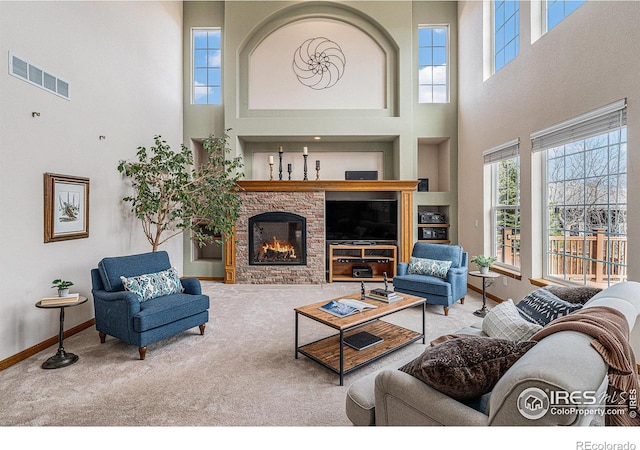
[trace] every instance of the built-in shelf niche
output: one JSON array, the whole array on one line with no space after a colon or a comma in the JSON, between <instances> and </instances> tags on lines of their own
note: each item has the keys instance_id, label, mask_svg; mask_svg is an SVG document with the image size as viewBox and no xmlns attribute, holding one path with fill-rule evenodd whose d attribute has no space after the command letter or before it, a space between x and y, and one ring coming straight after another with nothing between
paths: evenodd
<instances>
[{"instance_id":1,"label":"built-in shelf niche","mask_svg":"<svg viewBox=\"0 0 640 450\"><path fill-rule=\"evenodd\" d=\"M418 144L417 161L418 165L417 170L418 179L428 179L429 192L446 192L450 191L450 138L446 137L434 137L428 138L418 138Z\"/></svg>"}]
</instances>

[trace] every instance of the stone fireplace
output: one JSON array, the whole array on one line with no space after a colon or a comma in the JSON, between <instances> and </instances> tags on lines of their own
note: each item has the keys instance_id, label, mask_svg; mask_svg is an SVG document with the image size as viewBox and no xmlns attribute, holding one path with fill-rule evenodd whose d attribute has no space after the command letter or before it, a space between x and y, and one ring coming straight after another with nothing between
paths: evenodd
<instances>
[{"instance_id":1,"label":"stone fireplace","mask_svg":"<svg viewBox=\"0 0 640 450\"><path fill-rule=\"evenodd\" d=\"M248 254L249 260L249 265L261 265L265 266L276 265L306 265L306 218L297 214L286 212L267 212L249 218L248 222L249 244Z\"/></svg>"},{"instance_id":2,"label":"stone fireplace","mask_svg":"<svg viewBox=\"0 0 640 450\"><path fill-rule=\"evenodd\" d=\"M239 218L236 225L235 268L235 282L245 284L313 284L324 283L326 279L324 235L325 230L324 192L253 192L241 191L242 201Z\"/></svg>"}]
</instances>

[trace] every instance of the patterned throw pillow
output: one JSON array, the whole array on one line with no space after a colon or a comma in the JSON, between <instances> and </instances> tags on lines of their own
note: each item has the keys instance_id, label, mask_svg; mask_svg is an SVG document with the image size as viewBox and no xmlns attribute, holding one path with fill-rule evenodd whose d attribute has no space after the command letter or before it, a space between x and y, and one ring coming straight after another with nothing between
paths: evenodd
<instances>
[{"instance_id":1,"label":"patterned throw pillow","mask_svg":"<svg viewBox=\"0 0 640 450\"><path fill-rule=\"evenodd\" d=\"M537 343L532 341L522 342L483 337L462 337L447 341L432 347L427 348L420 356L398 369L417 378L435 389L459 401L464 401L476 398L491 391L502 375L522 356Z\"/></svg>"},{"instance_id":2,"label":"patterned throw pillow","mask_svg":"<svg viewBox=\"0 0 640 450\"><path fill-rule=\"evenodd\" d=\"M546 325L557 318L568 314L582 308L582 304L572 304L561 299L546 289L542 288L534 291L525 297L516 305L522 317L530 322L536 323L542 326Z\"/></svg>"},{"instance_id":3,"label":"patterned throw pillow","mask_svg":"<svg viewBox=\"0 0 640 450\"><path fill-rule=\"evenodd\" d=\"M489 311L482 322L482 331L491 337L505 339L513 341L525 341L542 329L541 325L530 322L521 317L517 308L510 299L501 303Z\"/></svg>"},{"instance_id":4,"label":"patterned throw pillow","mask_svg":"<svg viewBox=\"0 0 640 450\"><path fill-rule=\"evenodd\" d=\"M446 279L448 271L452 264L451 261L434 260L425 258L418 258L411 256L407 271L408 274L417 274L433 276Z\"/></svg>"},{"instance_id":5,"label":"patterned throw pillow","mask_svg":"<svg viewBox=\"0 0 640 450\"><path fill-rule=\"evenodd\" d=\"M183 287L175 267L164 271L127 278L123 276L120 277L126 291L135 292L138 296L139 301L142 302L158 297L183 292Z\"/></svg>"},{"instance_id":6,"label":"patterned throw pillow","mask_svg":"<svg viewBox=\"0 0 640 450\"><path fill-rule=\"evenodd\" d=\"M549 285L544 288L562 300L572 304L584 304L603 289L600 288L585 286L559 286Z\"/></svg>"}]
</instances>

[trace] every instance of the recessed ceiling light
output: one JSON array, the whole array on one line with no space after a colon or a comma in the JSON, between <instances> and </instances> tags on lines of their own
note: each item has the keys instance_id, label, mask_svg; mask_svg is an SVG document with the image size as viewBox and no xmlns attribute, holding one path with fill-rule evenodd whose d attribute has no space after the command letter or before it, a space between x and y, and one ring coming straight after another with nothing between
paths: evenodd
<instances>
[{"instance_id":1,"label":"recessed ceiling light","mask_svg":"<svg viewBox=\"0 0 640 450\"><path fill-rule=\"evenodd\" d=\"M316 136L315 135L314 140L321 140L321 137L320 136Z\"/></svg>"}]
</instances>

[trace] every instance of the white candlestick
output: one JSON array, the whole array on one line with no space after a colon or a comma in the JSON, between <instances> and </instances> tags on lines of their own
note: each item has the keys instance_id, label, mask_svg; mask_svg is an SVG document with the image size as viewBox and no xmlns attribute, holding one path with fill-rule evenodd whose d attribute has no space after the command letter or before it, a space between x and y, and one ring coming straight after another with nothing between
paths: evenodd
<instances>
[{"instance_id":1,"label":"white candlestick","mask_svg":"<svg viewBox=\"0 0 640 450\"><path fill-rule=\"evenodd\" d=\"M308 154L308 149L305 145L305 147L303 147L303 154L306 155Z\"/></svg>"},{"instance_id":2,"label":"white candlestick","mask_svg":"<svg viewBox=\"0 0 640 450\"><path fill-rule=\"evenodd\" d=\"M274 163L274 160L272 155L270 155L269 158L269 163L272 164Z\"/></svg>"}]
</instances>

